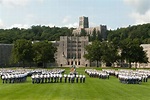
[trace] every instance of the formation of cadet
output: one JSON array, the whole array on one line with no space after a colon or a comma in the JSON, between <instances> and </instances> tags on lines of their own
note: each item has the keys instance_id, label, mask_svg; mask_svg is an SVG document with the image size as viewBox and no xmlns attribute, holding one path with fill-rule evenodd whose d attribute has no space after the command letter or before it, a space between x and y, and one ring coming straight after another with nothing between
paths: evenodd
<instances>
[{"instance_id":1,"label":"formation of cadet","mask_svg":"<svg viewBox=\"0 0 150 100\"><path fill-rule=\"evenodd\" d=\"M115 75L115 70L113 69L102 69L102 71L106 72L110 75L114 75L113 76Z\"/></svg>"},{"instance_id":2,"label":"formation of cadet","mask_svg":"<svg viewBox=\"0 0 150 100\"><path fill-rule=\"evenodd\" d=\"M53 83L60 82L61 84L62 80L62 74L60 73L61 74L57 73L52 74L54 73L44 73L38 74L40 73L36 74L32 74L31 79L32 77L32 81L33 85L35 83Z\"/></svg>"},{"instance_id":3,"label":"formation of cadet","mask_svg":"<svg viewBox=\"0 0 150 100\"><path fill-rule=\"evenodd\" d=\"M0 69L0 74L2 81L2 83L18 83L25 82L27 78L27 76L31 76L32 81L33 85L35 83L63 83L61 82L68 83L85 83L85 75L79 74L64 74L65 70L66 69L50 69L52 70L42 69L9 69L5 68L7 69ZM118 70L110 69L102 69L102 71L94 69L85 69L85 73L86 73L91 77L93 77L103 79L109 79L109 75L112 75L117 77L121 83L132 84L139 84L142 82L148 82L148 78L150 78L150 70L143 70L139 69L135 70L119 69Z\"/></svg>"},{"instance_id":4,"label":"formation of cadet","mask_svg":"<svg viewBox=\"0 0 150 100\"><path fill-rule=\"evenodd\" d=\"M49 70L43 70L39 72L34 72L31 77L33 85L35 83L53 83L60 82L61 84L62 80L62 73L66 72L65 71L65 69L53 69Z\"/></svg>"},{"instance_id":5,"label":"formation of cadet","mask_svg":"<svg viewBox=\"0 0 150 100\"><path fill-rule=\"evenodd\" d=\"M26 73L22 73L12 74L13 73L10 74L6 73L8 74L3 74L1 77L3 81L3 83L16 83L25 82L27 77L27 74Z\"/></svg>"},{"instance_id":6,"label":"formation of cadet","mask_svg":"<svg viewBox=\"0 0 150 100\"><path fill-rule=\"evenodd\" d=\"M40 73L40 77L42 77L45 79L39 80L42 82L49 82L50 79L46 77L48 77L48 74L45 74L48 72L56 75L56 73L59 74L59 77L63 76L60 74L65 72L65 69L54 69L50 70L44 69L23 69L19 68L14 70L15 69L11 69L3 68L4 69L0 69L0 75L3 83L18 83L25 82L27 78L27 76L31 76L36 78L38 75L38 78ZM39 82L39 81L38 79L37 78L35 82ZM62 80L62 78L60 78L60 83Z\"/></svg>"},{"instance_id":7,"label":"formation of cadet","mask_svg":"<svg viewBox=\"0 0 150 100\"><path fill-rule=\"evenodd\" d=\"M35 83L39 84L37 83L59 83L57 82L62 83L63 82L63 78L64 78L64 82L67 83L67 82L70 83L75 83L76 81L76 83L80 82L81 83L85 83L85 75L81 75L67 74L69 75L65 74L63 75L60 73L48 73L44 74L34 74L31 76L33 85Z\"/></svg>"},{"instance_id":8,"label":"formation of cadet","mask_svg":"<svg viewBox=\"0 0 150 100\"><path fill-rule=\"evenodd\" d=\"M0 74L2 81L2 83L18 83L25 82L27 78L27 77L30 72L26 70L17 69L17 70L6 69L2 69L0 70Z\"/></svg>"},{"instance_id":9,"label":"formation of cadet","mask_svg":"<svg viewBox=\"0 0 150 100\"><path fill-rule=\"evenodd\" d=\"M67 82L70 83L85 83L85 77L86 79L85 75L79 74L81 75L76 74L78 75L70 74L66 75L68 74L64 74L64 82L67 83Z\"/></svg>"},{"instance_id":10,"label":"formation of cadet","mask_svg":"<svg viewBox=\"0 0 150 100\"><path fill-rule=\"evenodd\" d=\"M148 82L148 78L150 77L150 71L146 70L126 70L122 69L117 71L116 70L115 74L117 78L118 78L121 83L132 84L140 84L142 82Z\"/></svg>"},{"instance_id":11,"label":"formation of cadet","mask_svg":"<svg viewBox=\"0 0 150 100\"><path fill-rule=\"evenodd\" d=\"M109 73L108 73L105 71L101 71L94 69L85 69L85 73L86 73L91 77L96 77L102 79L109 79Z\"/></svg>"}]
</instances>

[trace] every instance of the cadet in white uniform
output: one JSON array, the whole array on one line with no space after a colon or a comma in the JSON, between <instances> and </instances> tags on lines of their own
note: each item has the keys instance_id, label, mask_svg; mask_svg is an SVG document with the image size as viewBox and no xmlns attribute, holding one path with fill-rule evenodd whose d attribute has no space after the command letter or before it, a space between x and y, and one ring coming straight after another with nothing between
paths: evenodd
<instances>
[{"instance_id":1,"label":"cadet in white uniform","mask_svg":"<svg viewBox=\"0 0 150 100\"><path fill-rule=\"evenodd\" d=\"M67 76L68 75L64 74L65 82L66 84L67 80Z\"/></svg>"},{"instance_id":2,"label":"cadet in white uniform","mask_svg":"<svg viewBox=\"0 0 150 100\"><path fill-rule=\"evenodd\" d=\"M85 75L83 75L83 83L85 83Z\"/></svg>"}]
</instances>

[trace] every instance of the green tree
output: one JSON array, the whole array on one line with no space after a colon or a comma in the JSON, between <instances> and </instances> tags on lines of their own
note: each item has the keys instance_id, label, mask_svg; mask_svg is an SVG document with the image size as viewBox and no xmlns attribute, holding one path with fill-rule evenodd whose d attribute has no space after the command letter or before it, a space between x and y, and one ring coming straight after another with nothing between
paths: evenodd
<instances>
[{"instance_id":1,"label":"green tree","mask_svg":"<svg viewBox=\"0 0 150 100\"><path fill-rule=\"evenodd\" d=\"M91 36L90 37L90 41L93 41L97 39L97 33L95 28L94 28Z\"/></svg>"},{"instance_id":2,"label":"green tree","mask_svg":"<svg viewBox=\"0 0 150 100\"><path fill-rule=\"evenodd\" d=\"M118 49L116 48L115 47L112 43L104 41L101 43L102 55L102 61L106 63L106 67L108 65L109 66L113 65L113 63L117 61L119 57L118 53Z\"/></svg>"},{"instance_id":3,"label":"green tree","mask_svg":"<svg viewBox=\"0 0 150 100\"><path fill-rule=\"evenodd\" d=\"M86 36L87 34L88 33L84 30L86 29L81 29L80 37L81 36Z\"/></svg>"},{"instance_id":4,"label":"green tree","mask_svg":"<svg viewBox=\"0 0 150 100\"><path fill-rule=\"evenodd\" d=\"M86 46L85 48L87 52L88 53L84 55L85 58L91 61L96 61L97 63L96 67L97 66L98 68L99 65L98 64L99 60L101 62L102 53L101 46L101 42L97 40L96 40L92 42L92 44Z\"/></svg>"},{"instance_id":5,"label":"green tree","mask_svg":"<svg viewBox=\"0 0 150 100\"><path fill-rule=\"evenodd\" d=\"M20 39L16 41L15 40L13 48L12 53L13 62L16 63L22 63L24 67L25 62L26 63L32 62L33 54L32 44L31 41L23 39Z\"/></svg>"},{"instance_id":6,"label":"green tree","mask_svg":"<svg viewBox=\"0 0 150 100\"><path fill-rule=\"evenodd\" d=\"M33 44L34 56L34 61L37 63L42 63L44 68L45 66L46 68L46 63L53 62L55 61L54 56L55 53L57 49L56 50L56 46L55 48L51 42L43 41L41 42L37 42Z\"/></svg>"},{"instance_id":7,"label":"green tree","mask_svg":"<svg viewBox=\"0 0 150 100\"><path fill-rule=\"evenodd\" d=\"M97 39L100 41L102 41L102 35L100 31L98 31L97 34Z\"/></svg>"},{"instance_id":8,"label":"green tree","mask_svg":"<svg viewBox=\"0 0 150 100\"><path fill-rule=\"evenodd\" d=\"M133 62L138 63L136 62L143 63L147 63L148 61L147 55L146 54L143 50L143 48L139 45L139 41L136 40L126 39L121 42L122 43L121 48L122 53L121 51L121 57L126 61L129 63L129 67L131 68L131 63L135 63Z\"/></svg>"}]
</instances>

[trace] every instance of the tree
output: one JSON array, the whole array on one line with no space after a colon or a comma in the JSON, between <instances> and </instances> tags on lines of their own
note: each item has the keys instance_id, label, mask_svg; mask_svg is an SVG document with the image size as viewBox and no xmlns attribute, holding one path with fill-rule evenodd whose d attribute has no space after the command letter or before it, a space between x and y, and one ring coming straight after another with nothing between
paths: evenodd
<instances>
[{"instance_id":1,"label":"tree","mask_svg":"<svg viewBox=\"0 0 150 100\"><path fill-rule=\"evenodd\" d=\"M28 62L32 62L33 54L32 44L31 41L23 39L20 39L16 41L15 40L13 48L12 53L13 62L16 63L20 63L20 61L23 65L23 67L25 63Z\"/></svg>"},{"instance_id":2,"label":"tree","mask_svg":"<svg viewBox=\"0 0 150 100\"><path fill-rule=\"evenodd\" d=\"M102 54L101 45L100 41L96 40L92 42L92 44L86 46L85 48L87 52L88 53L84 55L85 58L91 61L96 61L97 63L96 67L97 66L98 68L98 62L101 61Z\"/></svg>"},{"instance_id":3,"label":"tree","mask_svg":"<svg viewBox=\"0 0 150 100\"><path fill-rule=\"evenodd\" d=\"M37 63L42 63L44 68L45 67L47 66L45 64L49 62L54 62L55 61L54 56L55 51L56 53L56 49L51 42L43 41L41 42L37 42L33 44L34 56L34 61Z\"/></svg>"},{"instance_id":4,"label":"tree","mask_svg":"<svg viewBox=\"0 0 150 100\"><path fill-rule=\"evenodd\" d=\"M101 43L102 55L102 61L106 63L106 67L107 65L110 66L115 62L117 61L119 57L118 50L119 49L115 48L115 47L112 43L104 41Z\"/></svg>"},{"instance_id":5,"label":"tree","mask_svg":"<svg viewBox=\"0 0 150 100\"><path fill-rule=\"evenodd\" d=\"M97 34L98 34L97 39L100 41L102 41L102 35L100 31L98 31Z\"/></svg>"},{"instance_id":6,"label":"tree","mask_svg":"<svg viewBox=\"0 0 150 100\"><path fill-rule=\"evenodd\" d=\"M81 29L80 37L81 36L86 36L87 34L88 33L84 30L86 29Z\"/></svg>"},{"instance_id":7,"label":"tree","mask_svg":"<svg viewBox=\"0 0 150 100\"><path fill-rule=\"evenodd\" d=\"M136 45L135 46L134 45L132 49L133 51L133 56L134 56L132 60L133 63L134 61L136 65L134 66L137 67L137 63L148 63L148 59L147 55L145 51L143 51L143 47Z\"/></svg>"},{"instance_id":8,"label":"tree","mask_svg":"<svg viewBox=\"0 0 150 100\"><path fill-rule=\"evenodd\" d=\"M90 41L93 41L97 39L97 33L95 28L94 28L91 36L90 37Z\"/></svg>"},{"instance_id":9,"label":"tree","mask_svg":"<svg viewBox=\"0 0 150 100\"><path fill-rule=\"evenodd\" d=\"M121 49L122 53L121 51L121 57L126 61L129 63L129 67L131 68L131 63L135 63L133 62L138 63L136 62L143 63L147 63L148 61L147 55L146 54L143 50L143 48L139 45L139 41L135 40L127 39L126 39L121 42L122 46L121 44Z\"/></svg>"}]
</instances>

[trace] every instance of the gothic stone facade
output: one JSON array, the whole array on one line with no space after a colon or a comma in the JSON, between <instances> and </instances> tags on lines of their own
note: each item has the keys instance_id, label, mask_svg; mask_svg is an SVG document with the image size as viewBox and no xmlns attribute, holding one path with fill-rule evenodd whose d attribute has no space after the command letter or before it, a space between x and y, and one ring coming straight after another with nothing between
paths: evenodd
<instances>
[{"instance_id":1,"label":"gothic stone facade","mask_svg":"<svg viewBox=\"0 0 150 100\"><path fill-rule=\"evenodd\" d=\"M82 56L86 53L84 46L85 47L87 44L88 46L89 40L87 36L78 37L74 36L70 37L72 36L69 37L67 36L61 36L60 39L59 43L57 44L59 44L57 48L57 52L55 56L56 62L58 66L67 66L67 65L69 66L73 64L73 57L75 60L75 64L78 66L86 66L88 65L88 61Z\"/></svg>"},{"instance_id":2,"label":"gothic stone facade","mask_svg":"<svg viewBox=\"0 0 150 100\"><path fill-rule=\"evenodd\" d=\"M65 36L61 36L60 39L60 41L52 41L52 42L57 48L57 53L56 51L55 56L56 62L51 66L68 66L70 67L73 63L73 58L75 58L75 64L80 67L81 66L88 66L90 65L88 60L87 60L82 56L86 53L87 53L84 47L89 44L90 44L89 40L87 36L79 37L74 37L76 36L71 37ZM11 57L13 44L0 44L0 66L10 66L10 59ZM144 51L146 51L148 57L149 63L150 61L150 44L141 44L141 45L144 49ZM146 64L139 64L139 67L144 68L150 68L150 63ZM96 66L92 64L90 64L93 66Z\"/></svg>"}]
</instances>

